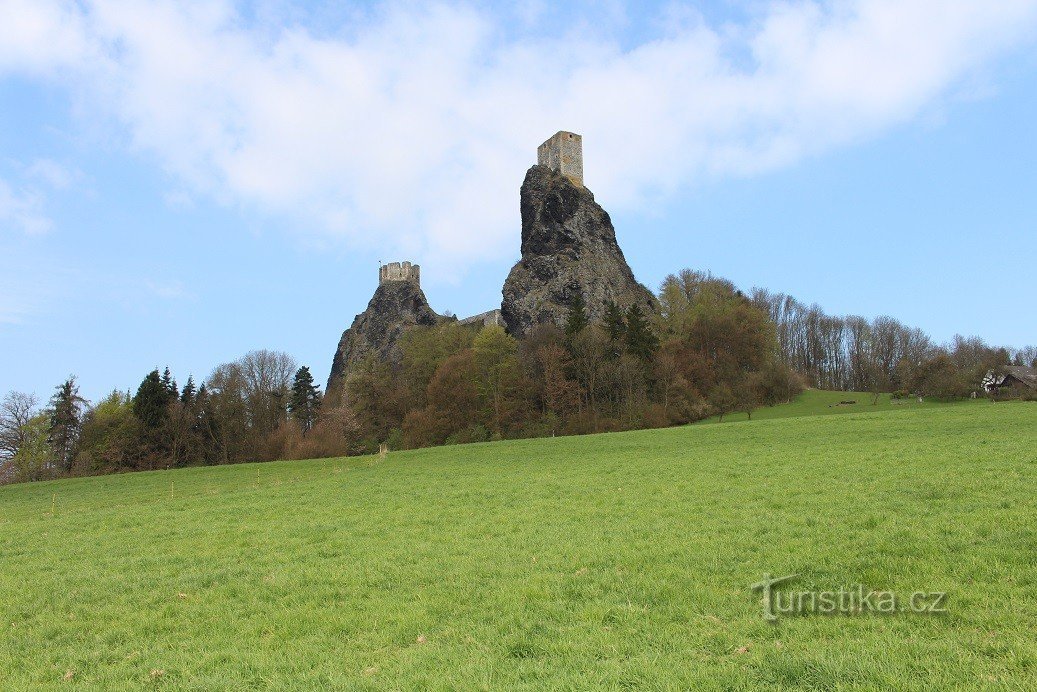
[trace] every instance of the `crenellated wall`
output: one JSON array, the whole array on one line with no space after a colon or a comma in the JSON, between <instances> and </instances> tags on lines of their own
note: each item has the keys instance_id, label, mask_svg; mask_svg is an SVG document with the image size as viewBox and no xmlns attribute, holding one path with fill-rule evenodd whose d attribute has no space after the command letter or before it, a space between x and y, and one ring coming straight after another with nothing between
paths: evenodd
<instances>
[{"instance_id":1,"label":"crenellated wall","mask_svg":"<svg viewBox=\"0 0 1037 692\"><path fill-rule=\"evenodd\" d=\"M379 266L379 285L388 281L411 281L420 287L420 266L406 261L404 262L393 262Z\"/></svg>"}]
</instances>

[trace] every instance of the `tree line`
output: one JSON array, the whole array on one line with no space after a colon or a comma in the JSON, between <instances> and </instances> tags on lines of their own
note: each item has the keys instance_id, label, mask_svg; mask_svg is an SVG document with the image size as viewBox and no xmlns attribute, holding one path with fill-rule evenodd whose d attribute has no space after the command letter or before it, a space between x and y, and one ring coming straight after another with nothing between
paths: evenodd
<instances>
[{"instance_id":1,"label":"tree line","mask_svg":"<svg viewBox=\"0 0 1037 692\"><path fill-rule=\"evenodd\" d=\"M889 318L834 317L785 295L755 289L745 296L726 280L686 269L663 280L654 313L609 304L603 321L589 321L583 295L574 294L564 326L544 324L517 340L498 326L473 327L451 320L405 332L399 364L371 359L350 370L341 401L325 400L308 369L283 352L259 350L219 366L199 385L189 376L181 387L168 369L146 373L135 391L115 391L92 406L80 396L75 376L61 383L44 407L31 395L12 392L0 404L0 482L281 459L329 457L374 452L383 442L395 449L512 438L575 434L677 425L737 411L749 414L761 406L789 401L806 386L838 390L909 393L943 397L967 396L987 371L1011 364L1036 364L1037 349L993 348L978 339L957 337L950 346L935 346L925 334Z\"/></svg>"},{"instance_id":2,"label":"tree line","mask_svg":"<svg viewBox=\"0 0 1037 692\"><path fill-rule=\"evenodd\" d=\"M980 384L985 374L1012 365L1037 367L1037 347L1031 346L1019 349L989 346L981 338L956 335L950 345L937 345L920 329L908 327L887 315L870 320L857 316L829 316L816 305L806 306L790 296L757 288L751 292L751 300L767 313L776 329L781 359L788 366L805 377L811 387L834 390L908 393L944 398L962 397L981 389Z\"/></svg>"},{"instance_id":3,"label":"tree line","mask_svg":"<svg viewBox=\"0 0 1037 692\"><path fill-rule=\"evenodd\" d=\"M345 384L345 394L362 448L372 448L378 440L403 448L498 439L574 434L676 425L738 410L750 412L761 405L786 401L800 391L799 378L779 360L775 331L765 312L723 280L688 271L666 278L659 296L659 312L647 315L637 304L625 310L610 304L602 321L590 322L582 295L574 295L564 326L541 324L520 340L494 325L477 330L452 322L410 330L404 337L400 367L372 359L352 371Z\"/></svg>"},{"instance_id":4,"label":"tree line","mask_svg":"<svg viewBox=\"0 0 1037 692\"><path fill-rule=\"evenodd\" d=\"M285 353L261 350L217 367L205 382L197 386L190 376L181 388L167 367L161 374L156 368L145 376L134 393L116 390L91 407L79 394L75 376L60 384L46 406L41 408L34 396L13 392L0 403L0 468L6 481L32 481L71 475L90 475L139 470L151 470L201 464L221 464L282 458L292 453L304 456L323 456L344 453L348 450L320 447L321 427L330 425L321 414L322 396L307 367L297 368L293 359Z\"/></svg>"}]
</instances>

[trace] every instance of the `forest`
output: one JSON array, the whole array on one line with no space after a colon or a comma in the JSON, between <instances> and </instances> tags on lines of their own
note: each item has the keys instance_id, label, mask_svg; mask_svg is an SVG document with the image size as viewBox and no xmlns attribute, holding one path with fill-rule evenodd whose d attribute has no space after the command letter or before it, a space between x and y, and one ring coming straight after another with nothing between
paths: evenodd
<instances>
[{"instance_id":1,"label":"forest","mask_svg":"<svg viewBox=\"0 0 1037 692\"><path fill-rule=\"evenodd\" d=\"M372 453L383 443L394 449L506 439L578 434L680 425L737 411L751 414L760 407L789 401L806 387L951 399L982 393L983 375L1009 365L1037 366L1037 348L991 347L978 338L956 337L950 345L936 345L926 334L890 318L835 317L786 295L755 289L745 295L727 280L687 269L666 277L657 294L657 311L651 314L610 304L603 320L590 322L581 296L574 297L564 325L544 324L519 341L497 326L475 327L449 320L404 334L400 364L368 360L349 375L342 401L325 400L309 369L284 353L260 349L218 366L199 384L190 375L181 386L168 368L147 373L134 391L117 390L94 404L81 398L74 375L60 384L45 405L29 394L10 392L0 405L0 482L25 482L59 477L271 460L331 457Z\"/></svg>"}]
</instances>

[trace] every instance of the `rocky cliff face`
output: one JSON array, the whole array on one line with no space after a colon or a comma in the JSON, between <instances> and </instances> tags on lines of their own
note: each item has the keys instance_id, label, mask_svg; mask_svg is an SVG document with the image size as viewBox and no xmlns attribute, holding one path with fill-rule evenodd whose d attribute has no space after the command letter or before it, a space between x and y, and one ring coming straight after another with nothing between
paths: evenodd
<instances>
[{"instance_id":1,"label":"rocky cliff face","mask_svg":"<svg viewBox=\"0 0 1037 692\"><path fill-rule=\"evenodd\" d=\"M574 293L582 290L588 317L593 321L603 319L607 302L612 301L624 309L637 302L646 313L654 309L655 299L649 291L635 279L616 240L615 231L608 214L595 201L589 190L548 167L537 165L529 169L521 188L521 259L512 269L503 287L502 315L509 332L515 336L525 335L536 324L551 321L563 327Z\"/></svg>"},{"instance_id":2,"label":"rocky cliff face","mask_svg":"<svg viewBox=\"0 0 1037 692\"><path fill-rule=\"evenodd\" d=\"M326 392L329 402L337 403L340 399L348 370L371 355L381 361L398 363L402 356L400 341L405 329L418 325L433 325L443 318L431 309L417 281L409 280L388 280L380 283L364 312L356 316L351 326L343 333L334 357Z\"/></svg>"}]
</instances>

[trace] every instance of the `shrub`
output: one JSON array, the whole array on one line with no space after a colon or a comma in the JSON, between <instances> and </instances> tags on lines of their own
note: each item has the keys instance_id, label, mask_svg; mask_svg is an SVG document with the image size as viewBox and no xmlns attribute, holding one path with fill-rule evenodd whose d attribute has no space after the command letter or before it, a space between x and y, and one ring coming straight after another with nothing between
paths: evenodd
<instances>
[{"instance_id":1,"label":"shrub","mask_svg":"<svg viewBox=\"0 0 1037 692\"><path fill-rule=\"evenodd\" d=\"M488 441L491 435L483 425L473 424L455 432L447 437L446 444L463 444Z\"/></svg>"}]
</instances>

